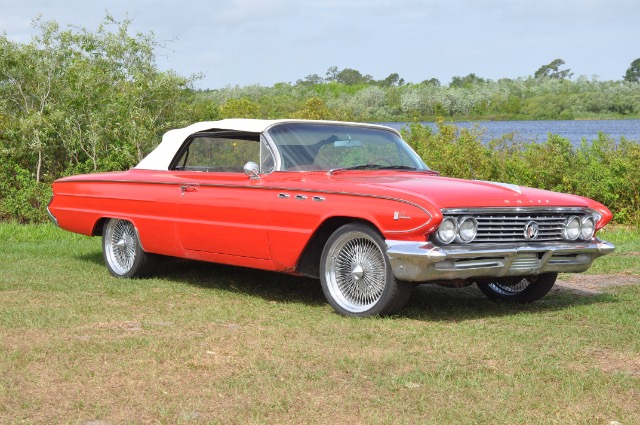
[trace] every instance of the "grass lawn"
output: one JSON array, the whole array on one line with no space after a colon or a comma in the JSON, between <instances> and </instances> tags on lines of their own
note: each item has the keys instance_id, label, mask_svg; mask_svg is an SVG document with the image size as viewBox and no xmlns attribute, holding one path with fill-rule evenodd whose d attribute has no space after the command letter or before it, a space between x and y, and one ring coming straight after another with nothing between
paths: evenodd
<instances>
[{"instance_id":1,"label":"grass lawn","mask_svg":"<svg viewBox=\"0 0 640 425\"><path fill-rule=\"evenodd\" d=\"M607 287L603 294L588 296L560 290L529 306L498 305L487 300L475 287L457 289L423 286L416 290L402 314L388 319L350 319L336 315L324 300L318 281L253 270L177 260L165 261L154 279L121 280L110 277L103 264L99 239L70 234L50 226L22 226L0 223L0 423L61 423L94 424L139 423L539 423L640 424L640 285ZM598 260L593 273L640 279L640 232L619 227L601 235L619 246L616 253Z\"/></svg>"}]
</instances>

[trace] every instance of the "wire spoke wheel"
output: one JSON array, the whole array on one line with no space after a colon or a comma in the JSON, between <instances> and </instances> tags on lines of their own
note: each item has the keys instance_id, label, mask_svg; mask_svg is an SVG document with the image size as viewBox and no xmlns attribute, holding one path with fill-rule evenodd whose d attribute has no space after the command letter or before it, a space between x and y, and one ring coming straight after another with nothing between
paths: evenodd
<instances>
[{"instance_id":1,"label":"wire spoke wheel","mask_svg":"<svg viewBox=\"0 0 640 425\"><path fill-rule=\"evenodd\" d=\"M514 295L520 293L526 289L531 283L528 279L524 278L512 283L507 283L505 284L497 282L493 282L488 284L491 289L498 293L502 294L506 296Z\"/></svg>"},{"instance_id":2,"label":"wire spoke wheel","mask_svg":"<svg viewBox=\"0 0 640 425\"><path fill-rule=\"evenodd\" d=\"M110 219L105 226L103 230L103 255L107 268L113 276L124 278L141 277L148 275L153 271L157 262L157 256L147 253L143 250L136 230L133 224L129 221L118 219Z\"/></svg>"},{"instance_id":3,"label":"wire spoke wheel","mask_svg":"<svg viewBox=\"0 0 640 425\"><path fill-rule=\"evenodd\" d=\"M132 269L136 258L137 246L137 238L134 227L130 222L122 220L111 220L106 228L105 237L105 247L107 260L109 264L117 274L124 275Z\"/></svg>"},{"instance_id":4,"label":"wire spoke wheel","mask_svg":"<svg viewBox=\"0 0 640 425\"><path fill-rule=\"evenodd\" d=\"M405 282L397 282L392 273L386 253L384 240L370 227L359 224L348 224L336 230L326 243L321 260L321 280L326 298L338 313L353 316L363 316L392 314L404 305L412 287Z\"/></svg>"},{"instance_id":5,"label":"wire spoke wheel","mask_svg":"<svg viewBox=\"0 0 640 425\"><path fill-rule=\"evenodd\" d=\"M380 299L386 283L386 272L383 254L372 240L356 232L351 232L342 236L331 249L328 256L327 279L332 293L345 309L356 312L360 312L369 309Z\"/></svg>"}]
</instances>

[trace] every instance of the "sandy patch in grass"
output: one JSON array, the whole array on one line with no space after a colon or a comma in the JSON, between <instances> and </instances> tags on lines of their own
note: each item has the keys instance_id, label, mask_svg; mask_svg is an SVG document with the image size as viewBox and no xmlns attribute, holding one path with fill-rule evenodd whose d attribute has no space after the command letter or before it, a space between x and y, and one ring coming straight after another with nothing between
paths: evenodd
<instances>
[{"instance_id":1,"label":"sandy patch in grass","mask_svg":"<svg viewBox=\"0 0 640 425\"><path fill-rule=\"evenodd\" d=\"M579 295L588 296L600 295L605 292L608 288L624 286L636 285L640 284L640 277L635 275L617 274L608 274L604 275L592 274L567 274L557 281L553 291L568 291Z\"/></svg>"},{"instance_id":2,"label":"sandy patch in grass","mask_svg":"<svg viewBox=\"0 0 640 425\"><path fill-rule=\"evenodd\" d=\"M633 377L640 378L640 358L630 353L612 350L602 349L596 349L589 353L595 361L602 372L607 373L619 373Z\"/></svg>"}]
</instances>

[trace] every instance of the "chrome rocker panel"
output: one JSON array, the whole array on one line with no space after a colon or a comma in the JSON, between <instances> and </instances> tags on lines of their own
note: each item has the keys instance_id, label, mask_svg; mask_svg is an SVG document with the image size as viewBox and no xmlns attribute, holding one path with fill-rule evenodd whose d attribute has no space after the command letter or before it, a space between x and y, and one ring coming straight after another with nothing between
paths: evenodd
<instances>
[{"instance_id":1,"label":"chrome rocker panel","mask_svg":"<svg viewBox=\"0 0 640 425\"><path fill-rule=\"evenodd\" d=\"M613 244L595 238L588 241L572 243L564 243L552 242L536 244L515 244L507 247L498 245L459 245L443 247L434 245L430 242L418 242L386 240L388 257L395 277L400 280L416 282L425 282L437 280L446 280L535 275L548 272L582 272L588 269L596 258L613 252L615 248Z\"/></svg>"}]
</instances>

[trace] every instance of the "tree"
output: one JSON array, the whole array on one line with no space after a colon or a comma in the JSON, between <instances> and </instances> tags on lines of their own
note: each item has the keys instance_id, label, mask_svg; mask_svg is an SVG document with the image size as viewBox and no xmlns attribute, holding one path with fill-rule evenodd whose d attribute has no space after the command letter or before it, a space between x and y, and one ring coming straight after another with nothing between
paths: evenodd
<instances>
[{"instance_id":1,"label":"tree","mask_svg":"<svg viewBox=\"0 0 640 425\"><path fill-rule=\"evenodd\" d=\"M469 88L475 84L479 84L486 83L487 80L477 76L473 72L464 77L454 76L452 80L449 87Z\"/></svg>"},{"instance_id":2,"label":"tree","mask_svg":"<svg viewBox=\"0 0 640 425\"><path fill-rule=\"evenodd\" d=\"M27 216L20 205L26 205L43 216L51 181L64 175L82 172L120 170L130 168L155 147L162 133L172 128L181 127L191 120L195 110L192 83L196 77L184 78L172 72L159 72L155 62L155 49L161 46L152 35L129 35L130 20L120 22L108 16L95 32L75 27L63 31L56 22L35 21L34 26L40 32L28 43L13 42L0 34L0 115L2 122L0 141L2 156L0 163L0 218L9 217L21 221L32 221L34 214Z\"/></svg>"},{"instance_id":3,"label":"tree","mask_svg":"<svg viewBox=\"0 0 640 425\"><path fill-rule=\"evenodd\" d=\"M60 89L60 75L69 62L63 51L66 47L63 40L56 39L55 35L59 29L56 23L40 24L42 34L31 43L24 45L13 43L4 37L0 38L0 92L7 102L4 106L4 112L13 118L14 128L24 139L22 144L13 144L12 153L22 156L30 151L36 154L37 158L33 167L36 183L41 181L45 147L48 143L46 136L47 130L46 116L52 111L53 93Z\"/></svg>"},{"instance_id":4,"label":"tree","mask_svg":"<svg viewBox=\"0 0 640 425\"><path fill-rule=\"evenodd\" d=\"M572 74L570 69L560 70L559 68L565 64L564 60L560 59L555 59L551 63L542 66L535 72L534 77L537 78L547 78L562 79L571 78Z\"/></svg>"},{"instance_id":5,"label":"tree","mask_svg":"<svg viewBox=\"0 0 640 425\"><path fill-rule=\"evenodd\" d=\"M350 68L346 68L338 73L335 77L335 81L343 84L348 85L365 84L372 81L372 75L362 75L359 71Z\"/></svg>"},{"instance_id":6,"label":"tree","mask_svg":"<svg viewBox=\"0 0 640 425\"><path fill-rule=\"evenodd\" d=\"M337 80L336 79L337 75L339 71L337 66L332 66L328 68L325 75L327 75L326 76L325 80L329 82Z\"/></svg>"},{"instance_id":7,"label":"tree","mask_svg":"<svg viewBox=\"0 0 640 425\"><path fill-rule=\"evenodd\" d=\"M441 86L441 82L436 78L432 78L428 80L424 80L419 84L427 86L439 87Z\"/></svg>"},{"instance_id":8,"label":"tree","mask_svg":"<svg viewBox=\"0 0 640 425\"><path fill-rule=\"evenodd\" d=\"M624 77L624 81L631 82L640 82L640 58L638 58L633 61L630 66L627 70Z\"/></svg>"},{"instance_id":9,"label":"tree","mask_svg":"<svg viewBox=\"0 0 640 425\"><path fill-rule=\"evenodd\" d=\"M404 79L400 77L398 73L393 73L384 79L377 82L380 85L384 87L396 86L400 87L400 86L404 85L405 81Z\"/></svg>"},{"instance_id":10,"label":"tree","mask_svg":"<svg viewBox=\"0 0 640 425\"><path fill-rule=\"evenodd\" d=\"M305 102L305 108L293 114L293 118L302 119L313 119L317 120L328 119L330 118L330 112L323 100L317 97L312 97Z\"/></svg>"},{"instance_id":11,"label":"tree","mask_svg":"<svg viewBox=\"0 0 640 425\"><path fill-rule=\"evenodd\" d=\"M259 105L251 100L232 98L226 101L220 108L220 113L223 118L258 118Z\"/></svg>"},{"instance_id":12,"label":"tree","mask_svg":"<svg viewBox=\"0 0 640 425\"><path fill-rule=\"evenodd\" d=\"M307 75L304 79L299 79L296 81L296 85L298 85L309 86L322 84L325 81L319 75L315 74L309 74L311 75Z\"/></svg>"}]
</instances>

